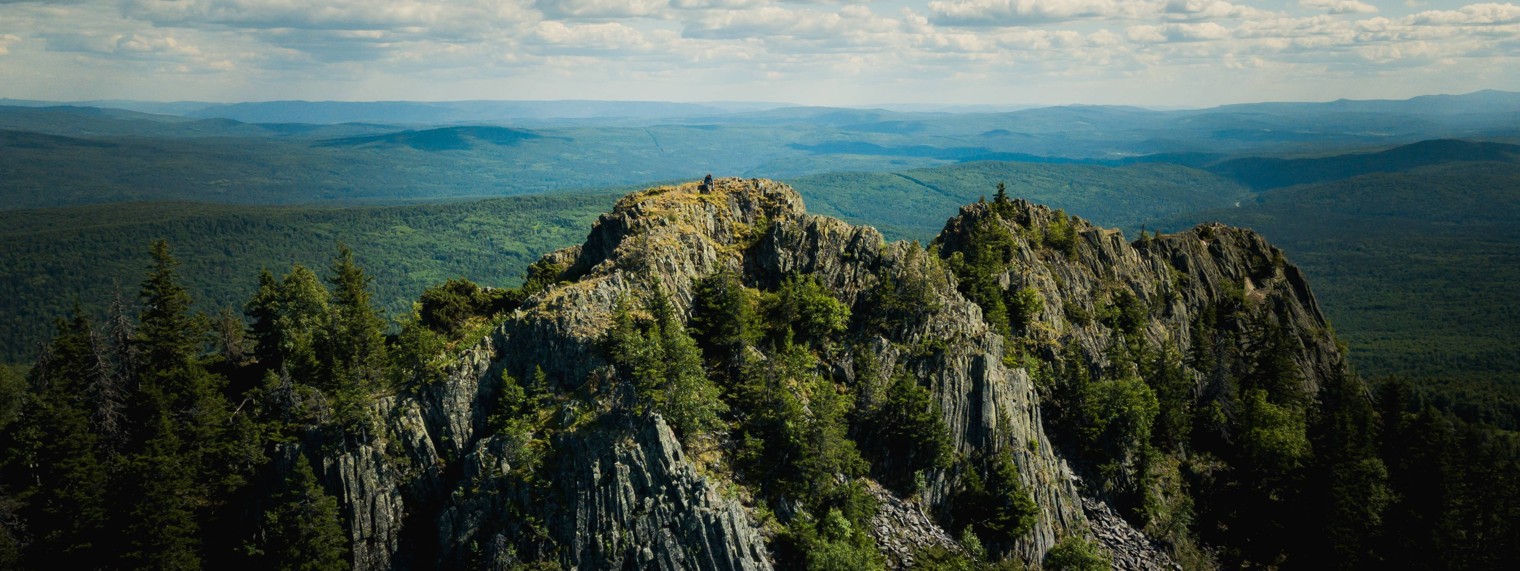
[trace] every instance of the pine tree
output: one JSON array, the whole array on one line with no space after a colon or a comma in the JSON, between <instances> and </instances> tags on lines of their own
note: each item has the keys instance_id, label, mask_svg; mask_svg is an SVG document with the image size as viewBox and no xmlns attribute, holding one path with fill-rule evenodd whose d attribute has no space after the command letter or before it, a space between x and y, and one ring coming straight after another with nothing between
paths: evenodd
<instances>
[{"instance_id":1,"label":"pine tree","mask_svg":"<svg viewBox=\"0 0 1520 571\"><path fill-rule=\"evenodd\" d=\"M7 466L6 482L20 485L20 518L24 521L33 540L27 551L29 566L59 566L63 568L83 568L95 566L105 556L98 542L103 538L107 516L106 497L107 471L100 458L99 438L90 425L92 409L87 390L100 369L93 346L93 335L89 323L77 310L72 320L58 322L58 334L30 374L31 389L14 435L20 456Z\"/></svg>"},{"instance_id":2,"label":"pine tree","mask_svg":"<svg viewBox=\"0 0 1520 571\"><path fill-rule=\"evenodd\" d=\"M385 342L385 324L373 304L369 287L372 279L354 262L352 250L340 243L338 253L332 264L330 282L335 286L328 314L328 324L321 340L318 363L325 370L319 375L318 386L331 396L339 424L347 434L362 434L367 431L369 421L365 401L369 393L377 387L382 378L387 361Z\"/></svg>"},{"instance_id":3,"label":"pine tree","mask_svg":"<svg viewBox=\"0 0 1520 571\"><path fill-rule=\"evenodd\" d=\"M245 314L254 320L250 328L254 338L255 354L262 368L268 371L288 370L291 374L308 383L317 384L320 373L317 354L319 339L329 321L329 292L315 273L306 267L296 264L280 281L267 271L261 273L259 290L245 307Z\"/></svg>"},{"instance_id":4,"label":"pine tree","mask_svg":"<svg viewBox=\"0 0 1520 571\"><path fill-rule=\"evenodd\" d=\"M761 326L755 309L756 297L744 287L737 273L729 270L723 270L698 282L695 287L691 319L691 329L695 337L700 340L706 356L713 362L724 366L733 365L742 354L744 347L752 346L760 340Z\"/></svg>"},{"instance_id":5,"label":"pine tree","mask_svg":"<svg viewBox=\"0 0 1520 571\"><path fill-rule=\"evenodd\" d=\"M716 428L720 421L719 416L726 408L715 385L709 380L702 366L700 351L675 314L674 307L661 295L657 294L649 308L653 318L646 323L640 323L635 319L627 302L620 303L614 316L614 326L608 333L605 344L609 356L621 373L632 383L640 408L664 415L678 434L688 439Z\"/></svg>"},{"instance_id":6,"label":"pine tree","mask_svg":"<svg viewBox=\"0 0 1520 571\"><path fill-rule=\"evenodd\" d=\"M162 408L162 397L150 394L146 398L149 402L145 439L141 450L129 459L125 468L125 494L131 503L118 526L128 543L125 557L129 567L147 569L198 569L201 563L199 532L201 528L195 511L205 500L195 478L197 472L193 466L186 466L184 446L167 411Z\"/></svg>"},{"instance_id":7,"label":"pine tree","mask_svg":"<svg viewBox=\"0 0 1520 571\"><path fill-rule=\"evenodd\" d=\"M249 471L247 435L236 430L223 390L225 379L208 371L202 359L209 329L207 320L191 311L191 299L179 282L175 262L163 240L150 247L154 263L140 290L143 306L133 343L138 349L135 360L137 385L131 400L131 414L138 421L135 437L130 437L121 486L131 492L122 495L124 522L129 531L128 560L139 566L166 568L193 568L200 564L202 554L199 533L232 491L242 485Z\"/></svg>"},{"instance_id":8,"label":"pine tree","mask_svg":"<svg viewBox=\"0 0 1520 571\"><path fill-rule=\"evenodd\" d=\"M300 571L336 571L347 569L348 544L339 521L337 500L323 490L313 473L311 465L305 456L297 454L280 491L271 498L272 506L264 515L260 566L269 569Z\"/></svg>"},{"instance_id":9,"label":"pine tree","mask_svg":"<svg viewBox=\"0 0 1520 571\"><path fill-rule=\"evenodd\" d=\"M150 244L150 253L153 259L152 267L140 290L140 297L144 305L139 316L137 343L153 370L167 370L187 366L198 353L203 341L204 326L191 311L191 297L179 282L177 270L179 262L171 256L167 241L157 240Z\"/></svg>"}]
</instances>

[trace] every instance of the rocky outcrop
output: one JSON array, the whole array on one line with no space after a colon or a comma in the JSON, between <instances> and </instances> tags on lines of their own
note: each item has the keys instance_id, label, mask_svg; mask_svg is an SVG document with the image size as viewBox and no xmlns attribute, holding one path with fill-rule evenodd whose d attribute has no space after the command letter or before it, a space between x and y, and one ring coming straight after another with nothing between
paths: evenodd
<instances>
[{"instance_id":1,"label":"rocky outcrop","mask_svg":"<svg viewBox=\"0 0 1520 571\"><path fill-rule=\"evenodd\" d=\"M1300 270L1285 261L1283 253L1254 232L1210 223L1179 233L1129 243L1119 231L1095 227L1081 219L1021 200L1012 200L1000 216L988 202L969 205L948 222L935 243L943 257L968 250L980 224L999 224L1012 237L1012 250L1005 271L998 278L1004 290L1033 289L1043 301L1042 309L1020 335L1050 356L1061 343L1076 342L1095 363L1104 364L1106 352L1122 332L1098 318L1128 293L1143 312L1139 333L1150 346L1172 345L1184 353L1211 331L1194 331L1204 313L1232 304L1248 304L1259 309L1255 313L1289 336L1290 352L1302 373L1305 391L1315 393L1319 381L1346 369L1345 361ZM1052 246L1050 234L1068 227L1073 237L1070 246Z\"/></svg>"},{"instance_id":2,"label":"rocky outcrop","mask_svg":"<svg viewBox=\"0 0 1520 571\"><path fill-rule=\"evenodd\" d=\"M583 244L548 255L538 266L557 273L558 283L530 298L478 344L458 350L442 381L378 402L375 413L383 428L369 442L329 456L323 470L343 506L359 569L458 566L502 567L541 558L579 569L765 569L771 566L764 533L725 479L691 457L661 418L620 412L607 389L615 376L598 348L620 301L662 294L683 314L692 306L696 281L722 270L736 271L751 288L774 289L789 275L812 275L859 317L873 315L884 289L916 295L911 318L851 325L851 342L819 358L826 375L860 389L862 399L879 398L894 372L911 375L931 390L955 450L967 457L991 450L1008 450L1039 510L1035 528L1011 546L1011 554L1035 563L1064 536L1095 536L1125 569L1173 568L1164 553L1085 489L1047 434L1034 376L1010 345L1050 359L1063 344L1074 344L1099 363L1119 332L1098 320L1078 318L1101 313L1125 291L1146 309L1138 332L1147 342L1189 348L1202 333L1193 330L1205 309L1235 299L1250 300L1290 332L1306 385L1344 365L1302 276L1255 234L1216 226L1132 244L1119 235L1020 201L999 217L985 204L967 206L928 251L908 243L887 244L875 230L805 213L800 197L787 186L764 180L721 179L707 192L692 184L651 189L628 195L598 221ZM996 277L1006 290L1034 289L1045 303L1013 339L989 328L979 307L957 292L958 281L944 259L968 248L976 224L999 223L1014 237L1006 271ZM911 503L870 482L881 507L871 533L896 568L909 567L920 548L961 549L941 525L966 477L953 467L929 471ZM540 372L559 401L547 458L538 464L523 453L525 435L502 433L492 423L503 378L532 379ZM1047 227L1073 224L1073 245L1058 251L1043 242Z\"/></svg>"},{"instance_id":3,"label":"rocky outcrop","mask_svg":"<svg viewBox=\"0 0 1520 571\"><path fill-rule=\"evenodd\" d=\"M918 502L899 498L875 482L868 482L867 491L878 501L878 510L871 522L871 535L886 557L888 566L893 569L912 569L925 549L939 548L952 553L963 553L963 548L940 527Z\"/></svg>"},{"instance_id":4,"label":"rocky outcrop","mask_svg":"<svg viewBox=\"0 0 1520 571\"><path fill-rule=\"evenodd\" d=\"M771 568L764 542L737 500L723 497L709 480L699 475L684 455L682 447L664 421L657 416L635 421L631 442L623 430L597 431L590 436L560 443L561 466L555 471L565 477L555 483L552 500L563 506L550 526L564 537L571 565L578 568L761 570Z\"/></svg>"},{"instance_id":5,"label":"rocky outcrop","mask_svg":"<svg viewBox=\"0 0 1520 571\"><path fill-rule=\"evenodd\" d=\"M1181 567L1171 561L1160 544L1132 527L1106 503L1092 498L1083 498L1083 508L1092 526L1090 533L1110 556L1112 569L1126 571L1181 571Z\"/></svg>"}]
</instances>

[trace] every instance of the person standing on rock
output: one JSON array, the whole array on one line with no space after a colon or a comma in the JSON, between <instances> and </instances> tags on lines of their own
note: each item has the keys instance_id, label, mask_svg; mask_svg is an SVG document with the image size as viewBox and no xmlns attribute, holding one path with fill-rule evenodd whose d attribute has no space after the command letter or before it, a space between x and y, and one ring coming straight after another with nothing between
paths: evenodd
<instances>
[{"instance_id":1,"label":"person standing on rock","mask_svg":"<svg viewBox=\"0 0 1520 571\"><path fill-rule=\"evenodd\" d=\"M711 173L706 175L706 176L701 187L701 192L711 192L713 188L713 177Z\"/></svg>"}]
</instances>

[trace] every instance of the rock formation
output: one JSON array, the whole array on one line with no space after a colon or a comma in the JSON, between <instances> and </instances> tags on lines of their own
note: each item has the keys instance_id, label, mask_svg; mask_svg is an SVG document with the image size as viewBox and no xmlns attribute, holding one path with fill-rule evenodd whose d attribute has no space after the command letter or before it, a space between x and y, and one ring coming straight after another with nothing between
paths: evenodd
<instances>
[{"instance_id":1,"label":"rock formation","mask_svg":"<svg viewBox=\"0 0 1520 571\"><path fill-rule=\"evenodd\" d=\"M887 281L922 288L927 300L918 319L850 330L857 341L821 359L828 376L864 387L884 387L892 370L905 371L931 390L955 451L966 456L995 448L1009 450L1039 511L1034 528L1011 545L1010 554L1035 563L1063 537L1095 536L1125 568L1171 568L1166 554L1107 507L1101 490L1087 489L1047 432L1031 362L1054 359L1063 345L1075 345L1099 365L1120 331L1102 321L1077 318L1101 312L1126 290L1146 316L1136 334L1152 345L1169 344L1187 352L1204 333L1194 330L1204 309L1237 297L1262 307L1292 340L1305 387L1346 366L1302 277L1277 251L1251 232L1213 226L1130 244L1116 231L1099 229L1028 203L974 204L963 209L928 250L911 243L886 243L876 230L806 213L799 195L785 185L763 180L718 179L708 193L693 184L655 188L628 195L598 221L583 244L548 255L539 265L559 274L554 285L528 299L478 343L456 350L444 379L376 403L381 429L369 444L327 454L324 478L341 503L357 569L499 566L543 558L576 569L766 569L772 566L767 530L755 503L709 458L723 449L686 450L660 416L619 413L611 369L599 347L619 300L657 289L683 316L692 306L696 282L721 270L735 271L751 288L774 289L787 275L810 274L857 315L870 313L875 294ZM882 506L873 535L893 566L908 565L917 549L934 545L957 551L958 530L942 529L963 476L953 467L924 473L924 485L912 500L870 483ZM1018 326L1016 340L990 328L980 307L962 295L945 259L970 248L975 226L999 223L1014 237L999 285L1007 291L1033 290L1043 299L1043 308ZM556 398L548 424L557 428L541 459L533 460L519 436L501 430L496 420L504 379L543 379ZM1041 243L1048 226L1071 223L1075 243L1059 249ZM873 359L881 378L856 379L860 359ZM1209 382L1207 372L1194 372L1201 391ZM536 475L525 475L522 466L537 461ZM1028 359L1014 359L1015 340Z\"/></svg>"}]
</instances>

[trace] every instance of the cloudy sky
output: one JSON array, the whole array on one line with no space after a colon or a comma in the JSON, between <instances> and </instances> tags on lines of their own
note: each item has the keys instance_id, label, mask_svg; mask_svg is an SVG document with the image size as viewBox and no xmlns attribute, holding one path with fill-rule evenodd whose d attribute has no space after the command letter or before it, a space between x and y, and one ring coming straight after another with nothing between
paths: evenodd
<instances>
[{"instance_id":1,"label":"cloudy sky","mask_svg":"<svg viewBox=\"0 0 1520 571\"><path fill-rule=\"evenodd\" d=\"M1245 101L1391 98L1492 89L1520 90L1520 3L1470 3L1460 0L114 0L0 0L0 97L64 100L115 99L233 101L293 99L336 100L587 99L691 101L769 101L827 105L902 103L1034 104L1089 103L1196 106Z\"/></svg>"}]
</instances>

